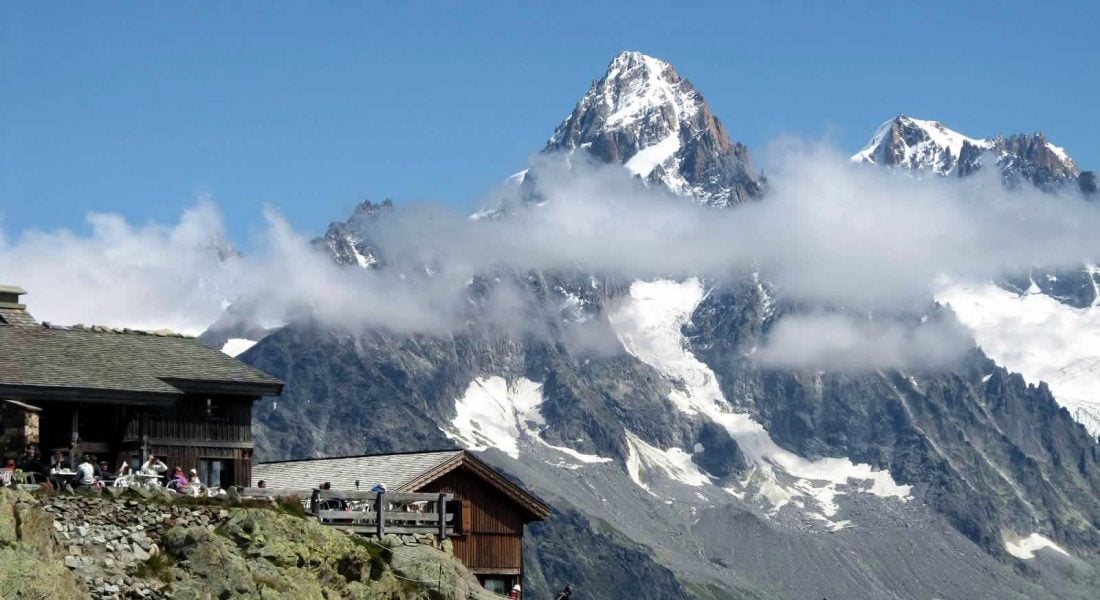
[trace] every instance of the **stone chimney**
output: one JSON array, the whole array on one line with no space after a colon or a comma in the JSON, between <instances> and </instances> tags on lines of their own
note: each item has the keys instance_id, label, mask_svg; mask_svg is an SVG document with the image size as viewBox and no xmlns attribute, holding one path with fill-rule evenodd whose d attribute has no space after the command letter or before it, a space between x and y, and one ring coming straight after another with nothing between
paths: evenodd
<instances>
[{"instance_id":1,"label":"stone chimney","mask_svg":"<svg viewBox=\"0 0 1100 600\"><path fill-rule=\"evenodd\" d=\"M19 301L21 296L27 293L25 290L17 286L0 285L0 325L19 326L36 326L38 325L34 318L26 310L26 306Z\"/></svg>"}]
</instances>

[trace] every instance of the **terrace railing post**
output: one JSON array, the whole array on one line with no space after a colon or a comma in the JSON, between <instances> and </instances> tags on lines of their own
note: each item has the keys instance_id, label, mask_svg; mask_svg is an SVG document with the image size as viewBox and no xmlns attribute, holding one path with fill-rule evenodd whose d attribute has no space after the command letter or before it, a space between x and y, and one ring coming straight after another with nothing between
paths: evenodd
<instances>
[{"instance_id":1,"label":"terrace railing post","mask_svg":"<svg viewBox=\"0 0 1100 600\"><path fill-rule=\"evenodd\" d=\"M385 532L385 524L384 526L385 515L384 492L378 492L376 498L376 517L377 537L381 540Z\"/></svg>"},{"instance_id":2,"label":"terrace railing post","mask_svg":"<svg viewBox=\"0 0 1100 600\"><path fill-rule=\"evenodd\" d=\"M438 534L440 541L445 540L447 536L446 525L447 527L446 518L446 505L445 494L442 493L438 495L437 510L439 521L439 529Z\"/></svg>"},{"instance_id":3,"label":"terrace railing post","mask_svg":"<svg viewBox=\"0 0 1100 600\"><path fill-rule=\"evenodd\" d=\"M319 503L319 496L320 492L319 489L313 489L311 494L310 505L310 512L316 516L320 519L318 507Z\"/></svg>"}]
</instances>

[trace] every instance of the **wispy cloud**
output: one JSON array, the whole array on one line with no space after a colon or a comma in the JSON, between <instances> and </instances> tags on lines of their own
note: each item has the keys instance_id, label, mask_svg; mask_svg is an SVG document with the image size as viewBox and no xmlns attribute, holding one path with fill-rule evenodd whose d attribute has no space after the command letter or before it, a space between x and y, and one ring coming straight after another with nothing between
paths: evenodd
<instances>
[{"instance_id":1,"label":"wispy cloud","mask_svg":"<svg viewBox=\"0 0 1100 600\"><path fill-rule=\"evenodd\" d=\"M511 210L509 218L473 220L449 208L425 203L401 207L381 220L372 238L384 251L389 267L375 271L338 267L274 212L265 215L267 227L254 254L223 260L212 249L224 243L224 229L215 205L205 200L183 214L176 224L137 226L116 215L91 215L88 236L63 230L22 232L0 239L0 281L22 285L32 292L28 300L37 317L63 323L88 322L199 332L221 315L228 302L249 302L261 320L285 321L305 311L328 322L384 327L401 331L442 332L463 326L469 308L467 283L477 275L509 271L581 269L624 279L701 276L718 282L759 267L788 299L868 311L926 309L940 277L979 281L1033 265L1074 266L1085 260L1100 261L1100 207L1075 196L1053 196L1030 190L1005 191L993 173L962 179L914 179L856 165L828 146L785 140L772 147L769 197L733 210L711 210L644 186L621 168L594 165L578 158L538 157L533 161L543 202L524 205L516 187L493 191ZM784 318L759 358L770 364L865 364L937 362L937 341L957 341L956 332L937 325L914 329L886 322L864 324L836 314ZM500 282L489 313L508 323L523 320L522 290Z\"/></svg>"}]
</instances>

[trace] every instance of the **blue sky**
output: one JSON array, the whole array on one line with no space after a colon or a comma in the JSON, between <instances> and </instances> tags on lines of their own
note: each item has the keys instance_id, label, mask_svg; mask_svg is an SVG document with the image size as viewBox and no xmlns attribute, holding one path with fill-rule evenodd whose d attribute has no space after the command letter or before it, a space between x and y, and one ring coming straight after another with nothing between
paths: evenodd
<instances>
[{"instance_id":1,"label":"blue sky","mask_svg":"<svg viewBox=\"0 0 1100 600\"><path fill-rule=\"evenodd\" d=\"M491 185L524 166L618 50L635 49L669 60L700 89L733 136L761 156L768 141L789 134L832 141L846 150L857 151L880 122L899 113L938 120L973 137L1041 129L1085 168L1100 169L1098 3L1011 2L829 3L648 3L563 2L393 3L132 3L121 5L0 2L0 229L11 238L28 229L83 228L88 211L117 212L136 222L171 222L201 195L211 195L224 213L233 237L243 246L262 229L261 209L275 206L302 232L320 233L330 220L343 219L359 199L432 200L472 209Z\"/></svg>"}]
</instances>

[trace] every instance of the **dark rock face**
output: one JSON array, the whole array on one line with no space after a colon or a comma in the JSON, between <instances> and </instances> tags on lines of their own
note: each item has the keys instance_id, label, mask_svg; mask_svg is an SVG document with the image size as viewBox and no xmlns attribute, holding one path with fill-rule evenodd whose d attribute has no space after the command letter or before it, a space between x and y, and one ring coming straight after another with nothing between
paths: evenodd
<instances>
[{"instance_id":1,"label":"dark rock face","mask_svg":"<svg viewBox=\"0 0 1100 600\"><path fill-rule=\"evenodd\" d=\"M1086 265L1082 266L1075 270L1066 270L1054 272L1039 268L1030 269L1027 273L1012 277L1005 277L999 284L1006 289L1021 294L1031 293L1035 287L1042 293L1062 303L1078 308L1088 308L1099 300L1097 292L1100 287L1100 272Z\"/></svg>"},{"instance_id":2,"label":"dark rock face","mask_svg":"<svg viewBox=\"0 0 1100 600\"><path fill-rule=\"evenodd\" d=\"M1014 186L1029 183L1045 190L1054 190L1076 181L1080 171L1070 158L1057 150L1041 133L1031 134L1018 134L1007 137L998 137L994 142L994 148L999 157L997 164L1007 185Z\"/></svg>"},{"instance_id":3,"label":"dark rock face","mask_svg":"<svg viewBox=\"0 0 1100 600\"><path fill-rule=\"evenodd\" d=\"M762 196L764 181L753 169L747 147L731 141L723 125L711 112L701 94L668 63L634 52L623 52L614 58L604 76L588 91L569 116L555 131L543 152L585 150L604 163L624 164L644 179L713 206L731 206ZM650 159L630 162L646 149L655 155Z\"/></svg>"},{"instance_id":4,"label":"dark rock face","mask_svg":"<svg viewBox=\"0 0 1100 600\"><path fill-rule=\"evenodd\" d=\"M323 237L314 240L314 245L326 249L337 264L357 266L367 268L379 265L382 259L378 247L371 240L371 229L376 227L385 214L393 209L393 202L386 198L383 202L375 204L366 199L357 206L348 220L344 222L332 222Z\"/></svg>"}]
</instances>

